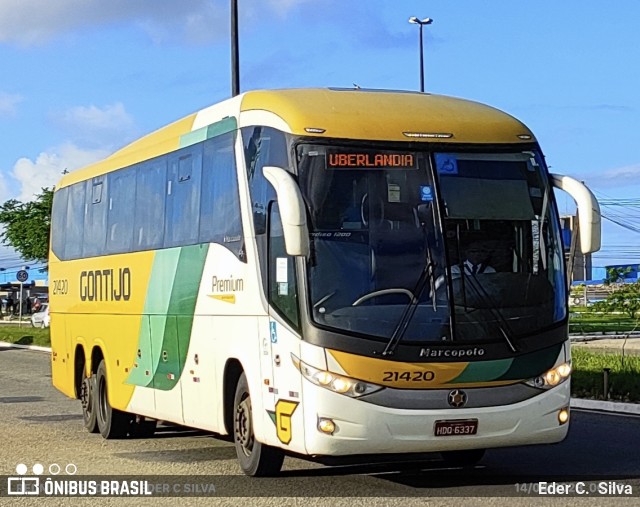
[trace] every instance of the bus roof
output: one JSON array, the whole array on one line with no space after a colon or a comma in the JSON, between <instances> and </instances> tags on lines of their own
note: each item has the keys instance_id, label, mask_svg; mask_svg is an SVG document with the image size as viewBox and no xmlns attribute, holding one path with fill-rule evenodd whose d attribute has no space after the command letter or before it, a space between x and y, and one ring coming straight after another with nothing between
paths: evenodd
<instances>
[{"instance_id":1,"label":"bus roof","mask_svg":"<svg viewBox=\"0 0 640 507\"><path fill-rule=\"evenodd\" d=\"M137 140L103 160L63 176L58 188L168 153L183 146L184 136L232 116L239 127L254 125L273 126L298 135L334 138L385 141L405 141L480 144L506 144L529 143L535 140L532 133L522 122L495 108L475 102L446 96L409 92L351 89L290 89L250 91L190 115Z\"/></svg>"}]
</instances>

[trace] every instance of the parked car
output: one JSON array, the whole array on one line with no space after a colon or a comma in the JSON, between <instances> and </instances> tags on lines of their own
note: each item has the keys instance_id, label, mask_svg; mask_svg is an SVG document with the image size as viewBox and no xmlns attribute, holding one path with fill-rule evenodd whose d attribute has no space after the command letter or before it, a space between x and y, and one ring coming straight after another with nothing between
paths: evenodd
<instances>
[{"instance_id":1,"label":"parked car","mask_svg":"<svg viewBox=\"0 0 640 507\"><path fill-rule=\"evenodd\" d=\"M49 327L50 323L49 305L45 303L42 305L41 310L37 312L32 314L31 319L31 323L33 327L37 327L44 328Z\"/></svg>"}]
</instances>

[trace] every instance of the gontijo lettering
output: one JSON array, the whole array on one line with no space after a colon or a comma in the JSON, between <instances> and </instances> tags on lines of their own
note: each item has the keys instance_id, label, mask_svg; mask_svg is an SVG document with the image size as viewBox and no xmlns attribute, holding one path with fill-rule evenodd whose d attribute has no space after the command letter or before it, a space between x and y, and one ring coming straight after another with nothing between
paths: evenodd
<instances>
[{"instance_id":1,"label":"gontijo lettering","mask_svg":"<svg viewBox=\"0 0 640 507\"><path fill-rule=\"evenodd\" d=\"M84 271L80 272L80 297L82 301L129 301L131 294L131 273L129 267L116 269L111 269Z\"/></svg>"}]
</instances>

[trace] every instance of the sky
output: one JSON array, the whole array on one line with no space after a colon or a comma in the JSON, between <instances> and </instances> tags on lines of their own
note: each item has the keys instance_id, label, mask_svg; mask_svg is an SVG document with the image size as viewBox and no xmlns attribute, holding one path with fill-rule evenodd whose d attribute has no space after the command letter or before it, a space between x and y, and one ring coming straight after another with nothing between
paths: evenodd
<instances>
[{"instance_id":1,"label":"sky","mask_svg":"<svg viewBox=\"0 0 640 507\"><path fill-rule=\"evenodd\" d=\"M268 88L317 87L353 87L415 90L419 88L419 59L418 26L407 23L410 16L431 17L434 23L424 28L425 85L428 92L467 98L495 106L519 118L534 131L552 171L583 179L601 201L604 216L625 226L603 220L603 250L594 256L594 266L640 262L640 45L637 34L640 4L637 0L598 1L594 0L537 0L533 2L506 0L347 0L238 0L240 33L240 91ZM71 171L104 157L128 143L171 122L230 96L230 0L0 0L0 203L12 198L27 202L44 187L54 186L64 170ZM14 252L0 248L0 266L9 274L23 264ZM566 195L558 194L560 212L572 212L574 208Z\"/></svg>"}]
</instances>

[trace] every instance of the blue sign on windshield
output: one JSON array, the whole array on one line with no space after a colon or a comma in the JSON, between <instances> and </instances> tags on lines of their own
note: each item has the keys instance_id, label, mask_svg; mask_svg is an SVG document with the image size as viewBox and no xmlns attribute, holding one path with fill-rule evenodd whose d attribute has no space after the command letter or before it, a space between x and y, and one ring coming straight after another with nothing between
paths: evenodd
<instances>
[{"instance_id":1,"label":"blue sign on windshield","mask_svg":"<svg viewBox=\"0 0 640 507\"><path fill-rule=\"evenodd\" d=\"M429 202L433 201L433 191L431 186L429 185L421 185L420 188L420 200L423 202Z\"/></svg>"},{"instance_id":2,"label":"blue sign on windshield","mask_svg":"<svg viewBox=\"0 0 640 507\"><path fill-rule=\"evenodd\" d=\"M458 175L458 165L456 157L452 154L442 153L436 153L435 156L437 171L439 174L450 175Z\"/></svg>"}]
</instances>

